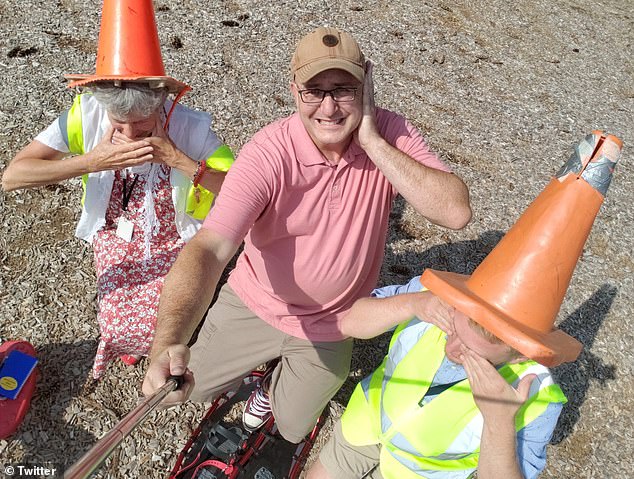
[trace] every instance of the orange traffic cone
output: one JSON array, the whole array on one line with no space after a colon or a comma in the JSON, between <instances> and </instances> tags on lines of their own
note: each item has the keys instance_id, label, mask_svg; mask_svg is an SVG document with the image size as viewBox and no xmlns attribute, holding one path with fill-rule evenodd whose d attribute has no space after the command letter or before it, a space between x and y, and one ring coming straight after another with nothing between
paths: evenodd
<instances>
[{"instance_id":1,"label":"orange traffic cone","mask_svg":"<svg viewBox=\"0 0 634 479\"><path fill-rule=\"evenodd\" d=\"M158 87L165 86L180 97L191 87L166 75L162 59L152 0L104 0L96 64L96 73L92 75L65 75L70 80L69 87L83 86L100 81L131 82L142 82Z\"/></svg>"},{"instance_id":2,"label":"orange traffic cone","mask_svg":"<svg viewBox=\"0 0 634 479\"><path fill-rule=\"evenodd\" d=\"M470 276L427 269L421 277L423 285L525 356L550 367L576 359L583 347L578 341L553 326L577 262L608 187L622 147L622 142L614 136L595 131L578 144L573 155L492 251Z\"/></svg>"}]
</instances>

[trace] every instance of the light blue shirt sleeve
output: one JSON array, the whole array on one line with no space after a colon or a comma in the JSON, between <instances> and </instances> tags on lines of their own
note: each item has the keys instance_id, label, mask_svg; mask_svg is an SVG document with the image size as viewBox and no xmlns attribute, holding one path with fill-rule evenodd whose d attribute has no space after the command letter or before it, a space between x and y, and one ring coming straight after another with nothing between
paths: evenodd
<instances>
[{"instance_id":1,"label":"light blue shirt sleeve","mask_svg":"<svg viewBox=\"0 0 634 479\"><path fill-rule=\"evenodd\" d=\"M538 417L517 433L517 445L518 461L522 472L526 479L536 479L546 466L546 448L552 436L563 407L562 403L550 403L544 412Z\"/></svg>"},{"instance_id":2,"label":"light blue shirt sleeve","mask_svg":"<svg viewBox=\"0 0 634 479\"><path fill-rule=\"evenodd\" d=\"M384 298L400 294L418 292L422 291L423 287L420 281L420 276L416 276L410 280L407 284L403 285L393 285L387 286L380 288L374 289L371 294L372 297L380 298Z\"/></svg>"}]
</instances>

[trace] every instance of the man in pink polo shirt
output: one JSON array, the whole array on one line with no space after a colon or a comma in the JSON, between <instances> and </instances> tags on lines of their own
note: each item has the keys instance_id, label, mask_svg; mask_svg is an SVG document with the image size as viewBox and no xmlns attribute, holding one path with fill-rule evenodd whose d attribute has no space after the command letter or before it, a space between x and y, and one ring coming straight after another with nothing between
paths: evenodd
<instances>
[{"instance_id":1,"label":"man in pink polo shirt","mask_svg":"<svg viewBox=\"0 0 634 479\"><path fill-rule=\"evenodd\" d=\"M226 178L214 207L199 233L184 248L167 277L161 296L157 329L143 390L147 395L162 385L169 374L186 374L186 386L168 396L168 402L181 402L191 394L192 400L207 401L238 384L243 376L259 365L279 356L281 360L249 399L242 417L246 427L253 431L274 414L280 433L290 442L299 442L309 431L325 406L347 377L353 341L341 332L340 323L356 299L367 296L375 287L384 253L389 214L395 197L400 193L421 215L437 225L460 230L471 218L467 186L430 151L419 132L403 116L375 107L371 63L366 62L357 42L346 32L321 27L304 37L298 44L291 63L292 78L290 86L298 112L265 127L246 144ZM186 346L211 300L222 272L244 240L244 248L203 325L191 350Z\"/></svg>"}]
</instances>

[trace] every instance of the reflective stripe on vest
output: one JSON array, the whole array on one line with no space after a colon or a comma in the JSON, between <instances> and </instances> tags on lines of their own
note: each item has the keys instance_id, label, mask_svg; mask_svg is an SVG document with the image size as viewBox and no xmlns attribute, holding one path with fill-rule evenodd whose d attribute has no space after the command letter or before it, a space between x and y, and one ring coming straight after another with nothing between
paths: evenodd
<instances>
[{"instance_id":1,"label":"reflective stripe on vest","mask_svg":"<svg viewBox=\"0 0 634 479\"><path fill-rule=\"evenodd\" d=\"M67 113L66 118L66 143L71 153L78 155L84 154L83 124L82 120L81 101L83 94L81 94L76 96L71 107ZM83 192L81 202L82 206L84 205L86 194L86 187L89 175L85 174L82 177L82 184Z\"/></svg>"},{"instance_id":2,"label":"reflective stripe on vest","mask_svg":"<svg viewBox=\"0 0 634 479\"><path fill-rule=\"evenodd\" d=\"M214 194L200 185L194 187L192 183L189 189L187 196L186 209L187 214L197 220L202 220L206 217L210 210L214 200ZM222 172L227 172L234 161L234 157L230 148L226 145L221 145L211 156L206 159L207 168Z\"/></svg>"},{"instance_id":3,"label":"reflective stripe on vest","mask_svg":"<svg viewBox=\"0 0 634 479\"><path fill-rule=\"evenodd\" d=\"M381 470L385 478L420 478L420 471L445 471L475 469L479 456L479 437L470 433L471 429L481 431L482 418L473 399L468 380L461 381L421 407L419 402L428 389L444 357L445 333L433 326L427 327L416 320L396 329L387 357L372 375L357 386L342 418L342 427L345 438L354 445L382 444ZM532 361L522 363L505 365L498 371L508 383L516 383L521 377L534 371L543 373L546 378L541 384L541 389L522 406L516 415L516 430L520 430L543 413L550 402L567 402L559 386L553 384L545 368Z\"/></svg>"}]
</instances>

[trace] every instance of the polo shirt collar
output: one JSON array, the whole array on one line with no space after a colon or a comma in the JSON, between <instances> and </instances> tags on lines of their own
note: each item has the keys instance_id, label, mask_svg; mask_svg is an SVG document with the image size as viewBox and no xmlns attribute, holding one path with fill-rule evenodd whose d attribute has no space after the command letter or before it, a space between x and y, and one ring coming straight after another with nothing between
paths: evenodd
<instances>
[{"instance_id":1,"label":"polo shirt collar","mask_svg":"<svg viewBox=\"0 0 634 479\"><path fill-rule=\"evenodd\" d=\"M324 156L314 143L303 124L297 112L290 117L289 130L293 144L297 153L297 159L303 166L309 166L328 163ZM359 156L366 154L359 146L352 140L341 161L346 164L350 164Z\"/></svg>"}]
</instances>

